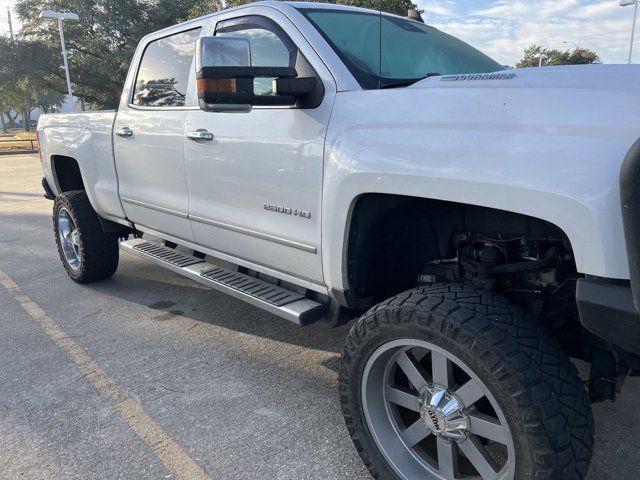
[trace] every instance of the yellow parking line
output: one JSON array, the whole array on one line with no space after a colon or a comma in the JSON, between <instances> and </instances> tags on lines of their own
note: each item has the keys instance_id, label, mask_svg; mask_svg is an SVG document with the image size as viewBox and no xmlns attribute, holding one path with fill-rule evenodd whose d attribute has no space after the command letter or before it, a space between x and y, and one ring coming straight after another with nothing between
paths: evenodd
<instances>
[{"instance_id":1,"label":"yellow parking line","mask_svg":"<svg viewBox=\"0 0 640 480\"><path fill-rule=\"evenodd\" d=\"M157 425L137 402L127 394L121 386L98 366L89 356L84 349L70 338L30 297L26 295L10 277L0 270L0 282L15 298L26 312L42 327L45 332L68 356L77 366L83 374L97 389L101 393L109 399L115 409L122 418L147 446L152 449L168 470L178 479L205 479L209 478L205 472L161 427Z\"/></svg>"}]
</instances>

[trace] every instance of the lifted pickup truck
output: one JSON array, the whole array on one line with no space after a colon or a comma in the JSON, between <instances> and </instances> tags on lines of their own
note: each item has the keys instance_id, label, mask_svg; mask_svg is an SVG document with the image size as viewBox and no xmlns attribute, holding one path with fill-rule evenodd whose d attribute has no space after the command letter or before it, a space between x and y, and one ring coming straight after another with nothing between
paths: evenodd
<instances>
[{"instance_id":1,"label":"lifted pickup truck","mask_svg":"<svg viewBox=\"0 0 640 480\"><path fill-rule=\"evenodd\" d=\"M367 467L377 479L532 478L582 479L588 470L593 444L592 401L614 400L625 376L640 371L640 88L640 67L595 65L505 71L498 63L466 44L418 21L361 9L309 3L261 2L209 15L144 37L135 53L117 112L41 116L39 130L46 196L55 200L53 215L56 243L66 271L78 283L102 280L116 273L120 248L303 326L318 321L334 326L356 319L343 349L338 392L348 430ZM569 357L590 363L590 378L583 383Z\"/></svg>"}]
</instances>

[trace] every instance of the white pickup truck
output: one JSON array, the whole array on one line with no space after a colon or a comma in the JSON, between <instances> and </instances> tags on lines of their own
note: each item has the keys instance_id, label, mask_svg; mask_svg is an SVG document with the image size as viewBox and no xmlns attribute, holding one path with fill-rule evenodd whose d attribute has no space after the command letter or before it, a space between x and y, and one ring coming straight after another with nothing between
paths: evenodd
<instances>
[{"instance_id":1,"label":"white pickup truck","mask_svg":"<svg viewBox=\"0 0 640 480\"><path fill-rule=\"evenodd\" d=\"M589 467L594 431L590 402L615 399L624 378L640 369L640 67L604 65L508 70L470 46L418 21L362 9L310 3L262 2L216 13L148 35L140 42L127 77L118 111L42 116L38 127L46 196L54 200L54 234L65 270L78 283L102 280L116 273L120 248L303 326L319 320L333 327L358 317L344 345L338 391L347 427L359 453L375 478L583 479ZM590 379L583 383L569 357L583 359L591 365Z\"/></svg>"}]
</instances>

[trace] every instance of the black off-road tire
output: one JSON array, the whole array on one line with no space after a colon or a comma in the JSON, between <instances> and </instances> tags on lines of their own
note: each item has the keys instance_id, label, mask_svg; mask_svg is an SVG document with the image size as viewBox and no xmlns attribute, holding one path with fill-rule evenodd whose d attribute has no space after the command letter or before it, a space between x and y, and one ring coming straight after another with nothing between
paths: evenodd
<instances>
[{"instance_id":1,"label":"black off-road tire","mask_svg":"<svg viewBox=\"0 0 640 480\"><path fill-rule=\"evenodd\" d=\"M437 284L411 290L393 297L369 310L353 326L344 345L339 376L339 390L341 405L346 425L356 448L375 479L400 479L387 463L372 437L364 416L361 393L363 372L369 358L379 347L394 340L410 338L427 341L448 351L465 362L487 386L505 413L514 439L516 466L515 479L544 479L579 480L585 478L591 459L594 431L594 424L588 394L573 364L550 333L542 326L504 298L460 284Z\"/></svg>"},{"instance_id":2,"label":"black off-road tire","mask_svg":"<svg viewBox=\"0 0 640 480\"><path fill-rule=\"evenodd\" d=\"M112 276L117 269L119 260L119 233L104 233L99 218L90 203L85 191L74 191L64 192L55 199L53 211L53 220L55 239L59 254L66 271L71 279L78 283L88 283L103 280ZM80 234L80 246L79 251L80 265L73 269L63 251L59 231L59 224L58 220L61 209L67 210Z\"/></svg>"}]
</instances>

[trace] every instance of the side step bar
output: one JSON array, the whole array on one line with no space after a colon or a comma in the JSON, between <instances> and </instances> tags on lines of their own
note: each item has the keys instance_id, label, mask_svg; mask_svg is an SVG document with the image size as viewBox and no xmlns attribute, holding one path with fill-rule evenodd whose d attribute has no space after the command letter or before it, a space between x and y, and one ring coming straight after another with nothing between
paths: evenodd
<instances>
[{"instance_id":1,"label":"side step bar","mask_svg":"<svg viewBox=\"0 0 640 480\"><path fill-rule=\"evenodd\" d=\"M159 265L214 289L223 292L302 326L310 324L320 319L325 313L324 306L298 293L245 274L223 268L193 256L183 254L165 246L157 244L141 239L126 240L120 244L121 249L139 257L147 259Z\"/></svg>"}]
</instances>

